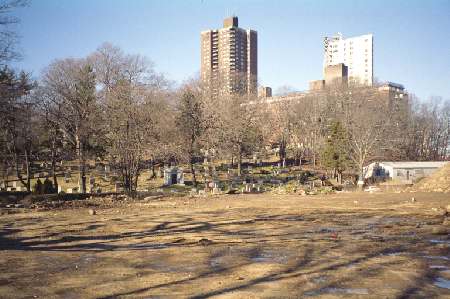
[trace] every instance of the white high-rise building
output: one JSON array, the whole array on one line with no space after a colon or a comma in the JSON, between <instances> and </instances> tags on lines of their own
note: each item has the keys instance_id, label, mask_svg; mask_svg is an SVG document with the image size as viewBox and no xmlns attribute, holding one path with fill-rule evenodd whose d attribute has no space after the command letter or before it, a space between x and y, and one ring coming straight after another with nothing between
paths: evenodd
<instances>
[{"instance_id":1,"label":"white high-rise building","mask_svg":"<svg viewBox=\"0 0 450 299\"><path fill-rule=\"evenodd\" d=\"M326 66L335 65L341 63L348 67L348 78L349 82L357 82L357 83L371 86L373 83L373 35L369 34L345 39L339 32L336 36L324 38L324 74Z\"/></svg>"}]
</instances>

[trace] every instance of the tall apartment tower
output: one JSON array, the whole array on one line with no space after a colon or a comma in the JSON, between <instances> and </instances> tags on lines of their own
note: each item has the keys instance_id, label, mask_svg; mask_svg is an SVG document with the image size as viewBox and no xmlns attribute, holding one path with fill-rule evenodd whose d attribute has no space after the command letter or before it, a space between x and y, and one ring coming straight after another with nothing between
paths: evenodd
<instances>
[{"instance_id":1,"label":"tall apartment tower","mask_svg":"<svg viewBox=\"0 0 450 299\"><path fill-rule=\"evenodd\" d=\"M348 67L348 73L347 73L349 82L356 82L360 84L371 86L373 83L373 35L369 34L345 39L339 32L336 36L324 38L324 76L327 67L341 63Z\"/></svg>"},{"instance_id":2,"label":"tall apartment tower","mask_svg":"<svg viewBox=\"0 0 450 299\"><path fill-rule=\"evenodd\" d=\"M210 30L201 32L201 80L211 89L212 93L216 95L222 92L230 94L238 92L257 93L257 32L249 29L243 29L238 27L238 18L234 16L224 20L222 29Z\"/></svg>"}]
</instances>

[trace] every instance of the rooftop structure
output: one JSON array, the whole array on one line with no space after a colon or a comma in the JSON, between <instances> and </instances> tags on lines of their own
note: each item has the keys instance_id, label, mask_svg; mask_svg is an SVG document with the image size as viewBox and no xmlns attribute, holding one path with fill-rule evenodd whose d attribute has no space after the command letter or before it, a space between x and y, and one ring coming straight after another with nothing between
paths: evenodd
<instances>
[{"instance_id":1,"label":"rooftop structure","mask_svg":"<svg viewBox=\"0 0 450 299\"><path fill-rule=\"evenodd\" d=\"M323 67L325 76L326 67L339 64L343 64L348 67L348 78L349 82L354 82L360 84L372 86L373 82L373 35L369 34L345 39L339 32L338 34L332 37L324 37L324 60Z\"/></svg>"}]
</instances>

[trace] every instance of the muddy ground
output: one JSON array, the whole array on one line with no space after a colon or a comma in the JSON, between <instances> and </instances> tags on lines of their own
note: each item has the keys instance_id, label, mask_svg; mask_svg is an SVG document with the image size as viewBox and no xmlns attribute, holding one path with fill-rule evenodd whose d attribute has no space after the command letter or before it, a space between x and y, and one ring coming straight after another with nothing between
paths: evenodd
<instances>
[{"instance_id":1,"label":"muddy ground","mask_svg":"<svg viewBox=\"0 0 450 299\"><path fill-rule=\"evenodd\" d=\"M0 220L0 298L238 298L306 298L310 297L331 298L450 298L450 249L449 222L442 208L450 204L450 194L428 193L401 193L363 194L354 193L321 196L276 195L227 195L205 198L165 198L95 204L95 200L69 207L62 206L44 211L33 209L2 209ZM96 205L96 215L89 215L89 205ZM410 201L413 195L417 202Z\"/></svg>"}]
</instances>

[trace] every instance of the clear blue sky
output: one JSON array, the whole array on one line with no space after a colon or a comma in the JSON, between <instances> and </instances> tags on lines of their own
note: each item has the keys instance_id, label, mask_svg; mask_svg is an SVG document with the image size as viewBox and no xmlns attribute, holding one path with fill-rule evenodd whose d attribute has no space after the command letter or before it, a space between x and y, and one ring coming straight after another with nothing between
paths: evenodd
<instances>
[{"instance_id":1,"label":"clear blue sky","mask_svg":"<svg viewBox=\"0 0 450 299\"><path fill-rule=\"evenodd\" d=\"M401 83L424 100L435 94L450 99L450 0L422 0L324 1L312 0L306 1L218 0L33 0L30 6L15 13L23 20L18 29L22 37L21 44L25 59L15 65L31 72L37 78L43 68L56 58L82 57L92 52L103 42L107 41L119 46L129 53L137 53L147 56L155 63L157 71L164 73L171 79L180 82L199 72L200 64L200 30L222 27L222 18L232 14L238 15L240 27L258 30L259 79L261 84L277 88L287 85L299 90L307 89L308 81L322 78L323 37L340 31L347 37L369 33L374 33L374 76L380 80Z\"/></svg>"}]
</instances>

